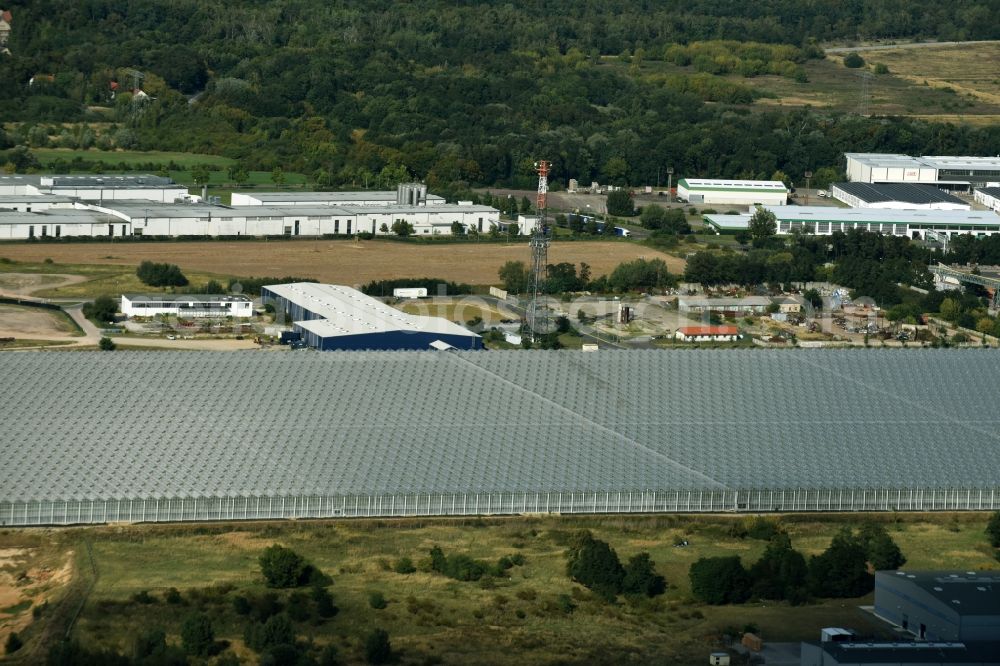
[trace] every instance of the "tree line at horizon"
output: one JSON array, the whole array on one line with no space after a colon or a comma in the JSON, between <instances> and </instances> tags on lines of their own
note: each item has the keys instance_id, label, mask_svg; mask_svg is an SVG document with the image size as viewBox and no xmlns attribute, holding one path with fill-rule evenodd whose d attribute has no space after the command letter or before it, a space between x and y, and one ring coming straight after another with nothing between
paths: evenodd
<instances>
[{"instance_id":1,"label":"tree line at horizon","mask_svg":"<svg viewBox=\"0 0 1000 666\"><path fill-rule=\"evenodd\" d=\"M550 3L543 18L530 3L441 5L435 2L322 4L314 0L273 0L222 7L200 0L173 3L47 0L15 3L10 57L0 58L0 115L19 124L0 134L0 151L49 143L208 153L235 158L243 171L282 169L307 174L319 186L357 187L388 178L419 178L438 188L454 184L532 187L535 159L552 160L554 185L575 178L619 185L663 182L668 165L685 176L766 177L779 169L798 182L805 171L839 170L843 151L973 154L1000 141L1000 128L960 126L897 118L867 118L810 110L751 110L756 87L739 82L767 72L798 78L803 61L820 56L817 41L868 37L985 38L1000 36L999 9L966 0L944 7L919 7L897 0L862 3L769 1L726 5L700 0L669 8L640 7L624 0ZM145 74L140 86L154 99L139 101L131 95L132 69ZM681 73L661 74L642 63L671 62ZM21 170L32 164L20 153L2 158ZM111 100L111 81L119 87Z\"/></svg>"}]
</instances>

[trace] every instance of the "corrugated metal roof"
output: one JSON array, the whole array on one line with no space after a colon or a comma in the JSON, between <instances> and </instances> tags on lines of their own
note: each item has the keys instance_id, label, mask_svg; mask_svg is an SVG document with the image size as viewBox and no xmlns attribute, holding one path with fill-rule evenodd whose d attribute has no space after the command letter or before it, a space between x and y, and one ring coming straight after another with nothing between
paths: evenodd
<instances>
[{"instance_id":1,"label":"corrugated metal roof","mask_svg":"<svg viewBox=\"0 0 1000 666\"><path fill-rule=\"evenodd\" d=\"M1000 354L984 350L652 350L601 352L372 352L309 354L254 352L0 353L2 434L0 441L0 500L149 498L330 493L671 490L733 488L1000 487L1000 416L994 406Z\"/></svg>"},{"instance_id":2,"label":"corrugated metal roof","mask_svg":"<svg viewBox=\"0 0 1000 666\"><path fill-rule=\"evenodd\" d=\"M738 335L738 327L725 325L718 326L699 326L681 327L676 330L687 336L723 335Z\"/></svg>"},{"instance_id":3,"label":"corrugated metal roof","mask_svg":"<svg viewBox=\"0 0 1000 666\"><path fill-rule=\"evenodd\" d=\"M391 331L420 332L475 337L469 330L442 317L412 315L392 307L353 288L340 285L309 283L292 283L264 286L266 290L297 305L314 314L316 318L306 321L293 322L304 329L324 337L378 333Z\"/></svg>"}]
</instances>

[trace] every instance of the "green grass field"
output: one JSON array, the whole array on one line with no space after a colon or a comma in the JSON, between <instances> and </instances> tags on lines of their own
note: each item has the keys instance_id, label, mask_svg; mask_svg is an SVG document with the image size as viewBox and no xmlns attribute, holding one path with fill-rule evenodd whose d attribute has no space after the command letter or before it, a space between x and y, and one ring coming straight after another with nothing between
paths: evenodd
<instances>
[{"instance_id":1,"label":"green grass field","mask_svg":"<svg viewBox=\"0 0 1000 666\"><path fill-rule=\"evenodd\" d=\"M81 642L127 648L136 632L161 625L176 642L182 619L195 608L205 609L214 618L217 637L230 641L231 649L245 659L253 658L241 641L246 619L233 611L232 596L265 592L256 559L265 547L277 542L301 553L334 579L330 590L341 613L332 620L297 624L299 638L337 646L344 663L359 662L364 636L373 626L388 629L401 664L434 663L548 664L563 663L700 663L722 633L754 623L767 641L814 639L822 626L849 626L869 634L882 632L857 606L872 599L824 601L794 608L778 602L713 608L691 600L687 569L698 557L736 554L751 564L762 552L766 542L728 536L731 523L746 518L721 516L613 516L445 520L367 521L108 527L69 530L58 534L59 548L82 552L82 539L91 540L99 577L75 631ZM641 551L649 552L670 584L667 595L648 601L607 604L565 577L565 552L569 539L579 529L588 529L615 548L622 560ZM996 566L983 535L986 516L973 514L935 515L880 515L914 568L990 568ZM440 545L448 555L460 553L490 561L519 552L526 563L487 583L455 581L427 571L425 561L432 545ZM859 524L860 515L797 515L779 519L797 547L807 555L822 552L839 526ZM417 564L418 572L407 575L392 572L393 562L406 555ZM390 603L381 611L368 606L368 594L380 591ZM164 593L173 586L182 593L183 604L165 604ZM147 590L157 601L148 605L129 600ZM569 614L561 607L563 594L576 608ZM672 544L681 537L691 544L681 549Z\"/></svg>"}]
</instances>

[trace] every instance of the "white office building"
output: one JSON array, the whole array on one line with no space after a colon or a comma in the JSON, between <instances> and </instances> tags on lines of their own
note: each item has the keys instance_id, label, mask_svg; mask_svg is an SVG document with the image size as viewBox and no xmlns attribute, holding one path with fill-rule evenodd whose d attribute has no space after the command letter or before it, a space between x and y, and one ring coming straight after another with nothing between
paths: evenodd
<instances>
[{"instance_id":1,"label":"white office building","mask_svg":"<svg viewBox=\"0 0 1000 666\"><path fill-rule=\"evenodd\" d=\"M122 294L120 311L127 317L150 317L160 315L169 315L181 318L225 317L248 318L253 316L253 303L249 297L240 295L134 294Z\"/></svg>"}]
</instances>

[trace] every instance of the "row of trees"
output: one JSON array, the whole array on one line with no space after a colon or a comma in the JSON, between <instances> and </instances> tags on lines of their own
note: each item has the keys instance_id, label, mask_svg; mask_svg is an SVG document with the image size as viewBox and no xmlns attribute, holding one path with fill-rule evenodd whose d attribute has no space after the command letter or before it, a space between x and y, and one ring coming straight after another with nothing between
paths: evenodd
<instances>
[{"instance_id":1,"label":"row of trees","mask_svg":"<svg viewBox=\"0 0 1000 666\"><path fill-rule=\"evenodd\" d=\"M838 167L844 150L974 155L981 146L996 145L999 130L905 120L831 116L826 112L772 110L750 113L755 88L722 78L724 72L798 74L802 59L818 53L809 38L855 37L879 25L882 36L996 34L997 10L971 0L958 0L958 7L915 10L900 0L885 0L863 9L827 1L806 6L785 0L763 6L730 4L722 8L707 2L653 9L618 0L609 5L557 3L542 17L524 1L493 6L415 2L392 8L353 0L333 7L311 0L294 4L270 0L225 12L203 0L185 0L166 9L101 0L80 4L64 0L45 0L20 6L9 57L0 60L0 115L11 121L63 123L117 122L114 132L59 130L54 139L81 147L105 140L105 146L218 153L237 159L244 170L270 171L275 167L307 173L320 185L369 186L407 174L437 187L454 182L532 186L534 160L543 155L554 161L553 182L574 178L615 183L654 183L665 165L682 174L765 178L779 168L798 181L806 170ZM662 75L641 67L642 61L667 57L701 71ZM130 67L146 74L141 87L156 100L137 105L130 92ZM37 131L16 141L36 143L52 140L48 131ZM609 54L631 66L607 66ZM120 84L115 100L110 99L110 82ZM756 43L740 43L749 34Z\"/></svg>"},{"instance_id":2,"label":"row of trees","mask_svg":"<svg viewBox=\"0 0 1000 666\"><path fill-rule=\"evenodd\" d=\"M793 548L790 537L784 532L778 532L770 540L762 557L747 570L738 556L701 558L691 566L689 573L693 595L709 604L741 603L754 598L802 603L810 597L851 598L864 595L874 589L874 578L868 570L897 569L907 561L883 526L867 522L857 532L845 527L835 535L830 545L822 554L810 557L807 563L804 556Z\"/></svg>"},{"instance_id":3,"label":"row of trees","mask_svg":"<svg viewBox=\"0 0 1000 666\"><path fill-rule=\"evenodd\" d=\"M137 277L145 284L155 287L174 286L184 286L188 285L188 280L177 265L168 263L156 263L149 261L142 261L136 271Z\"/></svg>"},{"instance_id":4,"label":"row of trees","mask_svg":"<svg viewBox=\"0 0 1000 666\"><path fill-rule=\"evenodd\" d=\"M706 285L735 284L747 286L760 284L814 281L829 281L851 288L856 294L874 298L879 305L890 306L901 302L904 297L896 283L932 289L934 280L927 269L930 262L939 255L904 238L859 230L836 232L830 236L795 235L787 239L773 236L773 220L762 214L754 220L757 224L750 232L750 238L756 247L745 253L701 251L689 258L684 275L684 280Z\"/></svg>"},{"instance_id":5,"label":"row of trees","mask_svg":"<svg viewBox=\"0 0 1000 666\"><path fill-rule=\"evenodd\" d=\"M645 260L641 258L619 264L610 274L592 278L590 265L581 262L578 270L575 264L567 262L547 265L543 293L554 294L582 291L611 292L623 293L629 291L661 289L676 286L679 278L670 272L665 262L660 259ZM498 270L498 276L505 290L515 294L526 293L531 287L531 272L525 263L520 261L508 261Z\"/></svg>"}]
</instances>

